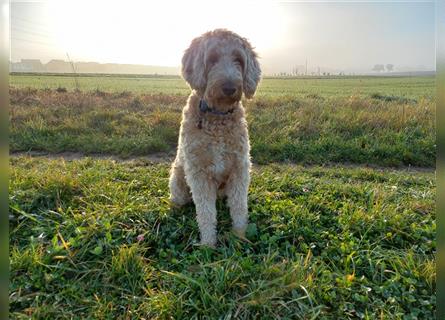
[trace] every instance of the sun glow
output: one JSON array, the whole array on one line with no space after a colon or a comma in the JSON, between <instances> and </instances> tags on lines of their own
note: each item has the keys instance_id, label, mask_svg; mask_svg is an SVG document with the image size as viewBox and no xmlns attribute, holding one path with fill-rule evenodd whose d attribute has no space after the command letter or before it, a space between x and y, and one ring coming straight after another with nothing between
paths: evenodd
<instances>
[{"instance_id":1,"label":"sun glow","mask_svg":"<svg viewBox=\"0 0 445 320\"><path fill-rule=\"evenodd\" d=\"M72 59L105 62L135 63L152 65L179 66L182 54L192 39L206 31L217 28L227 28L247 38L253 43L260 55L264 51L274 47L285 37L287 18L285 13L276 3L270 2L234 1L230 0L225 2L197 1L79 1L64 0L49 2L49 16L56 35L56 41L61 48L70 54Z\"/></svg>"}]
</instances>

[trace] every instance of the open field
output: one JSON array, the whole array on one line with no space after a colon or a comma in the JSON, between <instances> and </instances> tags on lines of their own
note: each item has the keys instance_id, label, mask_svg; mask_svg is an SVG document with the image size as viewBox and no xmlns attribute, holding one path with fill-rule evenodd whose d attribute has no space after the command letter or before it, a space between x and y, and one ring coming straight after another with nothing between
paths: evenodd
<instances>
[{"instance_id":1,"label":"open field","mask_svg":"<svg viewBox=\"0 0 445 320\"><path fill-rule=\"evenodd\" d=\"M54 319L59 318L130 319L199 319L206 316L210 319L278 319L345 319L350 318L379 319L433 319L435 309L435 185L433 172L412 172L370 169L310 168L288 165L255 166L249 197L250 223L248 233L249 243L237 241L230 233L230 217L224 204L219 202L219 247L215 250L194 247L199 238L193 206L171 211L168 204L168 164L153 165L143 161L116 162L108 160L83 159L68 162L56 159L15 157L11 159L10 208L10 256L11 262L10 309L12 318Z\"/></svg>"},{"instance_id":2,"label":"open field","mask_svg":"<svg viewBox=\"0 0 445 320\"><path fill-rule=\"evenodd\" d=\"M260 163L279 161L319 164L334 162L339 163L377 164L383 166L414 166L433 167L435 163L435 111L434 78L367 78L330 79L264 79L256 98L245 103L250 130L253 161ZM102 84L102 78L84 77L90 82L87 90L79 92L69 90L65 93L65 87L46 89L11 89L11 151L40 151L57 152L108 153L126 157L161 152L174 153L177 140L181 110L186 101L188 90L183 80L177 79L133 78L128 80L108 77ZM64 81L72 84L72 79L60 76L41 76L32 80L33 87L56 87L52 81ZM12 85L19 87L30 85L28 76L12 76ZM176 91L177 86L181 86L185 91ZM136 84L130 81L140 81L143 85ZM95 86L102 86L100 91Z\"/></svg>"},{"instance_id":3,"label":"open field","mask_svg":"<svg viewBox=\"0 0 445 320\"><path fill-rule=\"evenodd\" d=\"M368 96L377 92L387 96L397 96L416 99L421 98L432 99L435 95L435 77L430 76L420 77L358 77L322 78L266 78L261 81L256 97L269 96L275 97L284 96L303 97L307 95L316 94L323 97L337 96L341 97L358 96ZM102 76L81 75L77 77L62 75L47 75L43 74L29 75L14 74L10 78L10 85L17 88L51 89L64 88L73 91L76 87L76 78L81 91L92 91L97 89L102 91L113 92L129 91L134 93L153 94L161 93L172 95L189 95L190 89L181 77L167 76L160 77L128 76Z\"/></svg>"},{"instance_id":4,"label":"open field","mask_svg":"<svg viewBox=\"0 0 445 320\"><path fill-rule=\"evenodd\" d=\"M181 112L190 90L180 78L110 77L82 77L78 92L71 77L15 75L11 77L10 150L16 154L10 158L10 288L10 312L13 319L206 319L433 319L436 308L435 229L435 83L432 77L410 78L264 79L255 98L246 102L254 165L249 196L250 223L246 243L236 239L230 232L230 217L223 201L218 202L218 248L214 250L195 246L199 239L193 204L181 209L171 209L168 202L168 159L174 156ZM48 152L51 156L25 156L27 151ZM70 160L57 156L62 152L75 152ZM160 163L149 162L150 157L157 157Z\"/></svg>"}]
</instances>

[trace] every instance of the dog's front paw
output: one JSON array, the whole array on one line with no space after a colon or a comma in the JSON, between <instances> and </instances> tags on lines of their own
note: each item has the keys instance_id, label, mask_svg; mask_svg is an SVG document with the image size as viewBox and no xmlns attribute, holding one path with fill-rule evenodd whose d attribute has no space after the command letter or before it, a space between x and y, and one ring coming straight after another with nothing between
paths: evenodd
<instances>
[{"instance_id":1,"label":"dog's front paw","mask_svg":"<svg viewBox=\"0 0 445 320\"><path fill-rule=\"evenodd\" d=\"M201 233L201 238L200 245L203 246L207 246L211 248L216 248L217 239L216 234L205 233Z\"/></svg>"},{"instance_id":2,"label":"dog's front paw","mask_svg":"<svg viewBox=\"0 0 445 320\"><path fill-rule=\"evenodd\" d=\"M199 244L199 246L203 247L207 247L213 249L217 248L216 247L216 241L214 242L209 242L201 241Z\"/></svg>"},{"instance_id":3,"label":"dog's front paw","mask_svg":"<svg viewBox=\"0 0 445 320\"><path fill-rule=\"evenodd\" d=\"M233 227L233 229L232 229L234 234L238 237L242 239L246 239L246 227Z\"/></svg>"}]
</instances>

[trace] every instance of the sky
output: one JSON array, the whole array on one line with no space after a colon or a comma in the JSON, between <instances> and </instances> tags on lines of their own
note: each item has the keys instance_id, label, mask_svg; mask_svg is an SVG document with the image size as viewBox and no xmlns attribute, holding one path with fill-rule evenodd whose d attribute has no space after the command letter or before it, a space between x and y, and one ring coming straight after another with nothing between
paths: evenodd
<instances>
[{"instance_id":1,"label":"sky","mask_svg":"<svg viewBox=\"0 0 445 320\"><path fill-rule=\"evenodd\" d=\"M73 61L94 61L104 63L123 63L168 66L179 66L183 52L193 38L209 30L217 28L227 28L247 38L257 50L264 74L271 74L296 70L302 73L307 61L309 71L357 73L370 72L375 64L394 64L394 71L435 70L435 5L434 1L299 1L272 1L228 0L224 1L184 0L149 1L79 0L12 1L10 6L11 62L23 59L40 59L44 64L52 59L67 59L67 52Z\"/></svg>"}]
</instances>

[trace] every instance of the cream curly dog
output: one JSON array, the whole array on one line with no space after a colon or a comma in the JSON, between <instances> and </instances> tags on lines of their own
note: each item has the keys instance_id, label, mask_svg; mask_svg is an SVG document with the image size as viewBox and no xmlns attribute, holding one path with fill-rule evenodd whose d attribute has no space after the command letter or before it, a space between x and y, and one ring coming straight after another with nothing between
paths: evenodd
<instances>
[{"instance_id":1,"label":"cream curly dog","mask_svg":"<svg viewBox=\"0 0 445 320\"><path fill-rule=\"evenodd\" d=\"M216 227L217 223L216 200L218 195L226 196L233 224L233 230L239 237L244 237L248 219L247 197L250 180L250 147L245 113L241 103L242 93L247 98L251 98L255 93L261 74L257 56L249 42L245 39L230 31L223 29L218 29L206 33L192 41L190 47L186 50L182 59L182 75L192 88L192 92L183 111L176 158L172 165L169 184L172 204L176 206L182 206L193 199L195 206L202 244L214 247L217 241Z\"/></svg>"}]
</instances>

